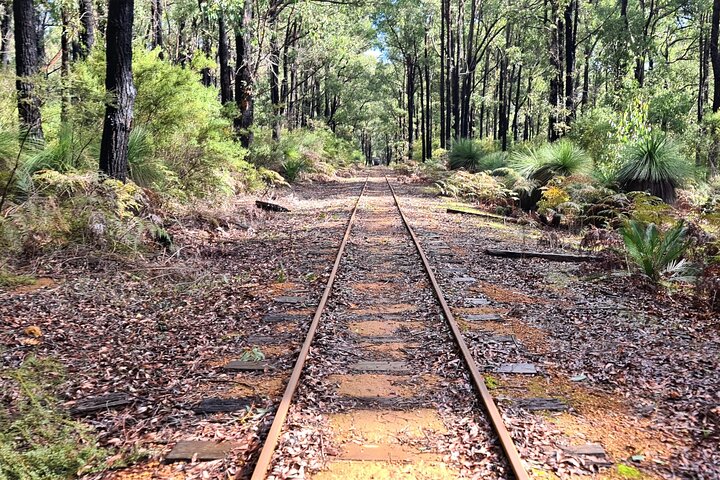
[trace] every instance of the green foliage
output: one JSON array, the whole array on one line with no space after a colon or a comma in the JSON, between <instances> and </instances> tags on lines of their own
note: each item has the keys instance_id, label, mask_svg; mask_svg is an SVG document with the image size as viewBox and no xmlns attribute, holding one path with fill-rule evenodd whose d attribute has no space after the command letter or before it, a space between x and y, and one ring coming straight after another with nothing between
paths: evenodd
<instances>
[{"instance_id":1,"label":"green foliage","mask_svg":"<svg viewBox=\"0 0 720 480\"><path fill-rule=\"evenodd\" d=\"M280 171L286 180L293 182L303 177L311 178L315 175L321 176L334 174L338 168L343 168L355 163L362 163L364 160L362 155L351 142L336 135L326 128L319 128L313 129L298 129L286 132L279 142L275 142L265 136L259 136L252 149L250 157L256 165Z\"/></svg>"},{"instance_id":2,"label":"green foliage","mask_svg":"<svg viewBox=\"0 0 720 480\"><path fill-rule=\"evenodd\" d=\"M450 152L448 154L448 166L450 170L464 169L473 173L481 171L494 170L506 166L507 162L507 152L493 152L490 144L468 139L459 139L453 142Z\"/></svg>"},{"instance_id":3,"label":"green foliage","mask_svg":"<svg viewBox=\"0 0 720 480\"><path fill-rule=\"evenodd\" d=\"M635 467L623 464L618 464L617 469L618 474L624 478L633 479L642 478L643 476L641 472Z\"/></svg>"},{"instance_id":4,"label":"green foliage","mask_svg":"<svg viewBox=\"0 0 720 480\"><path fill-rule=\"evenodd\" d=\"M34 255L74 245L86 245L103 250L133 252L143 249L145 235L153 224L144 214L147 204L147 199L141 189L132 182L124 183L113 180L100 181L97 174L59 173L53 170L43 170L33 174L27 200L18 205L0 223L0 243L7 251Z\"/></svg>"},{"instance_id":5,"label":"green foliage","mask_svg":"<svg viewBox=\"0 0 720 480\"><path fill-rule=\"evenodd\" d=\"M624 191L645 191L670 203L674 202L676 195L676 189L684 183L693 173L692 165L684 158L675 144L666 134L654 132L631 144L624 153L625 160L616 177L617 182Z\"/></svg>"},{"instance_id":6,"label":"green foliage","mask_svg":"<svg viewBox=\"0 0 720 480\"><path fill-rule=\"evenodd\" d=\"M663 274L670 273L674 275L676 279L686 279L682 276L687 270L687 265L681 258L690 243L686 240L687 229L683 221L678 222L665 232L661 232L654 223L646 224L636 220L629 220L621 230L626 249L630 257L643 274L653 283L657 283L661 278Z\"/></svg>"},{"instance_id":7,"label":"green foliage","mask_svg":"<svg viewBox=\"0 0 720 480\"><path fill-rule=\"evenodd\" d=\"M481 145L471 139L465 139L461 138L453 142L451 149L448 156L449 161L448 165L451 170L455 170L463 168L471 172L475 172L479 170L480 162L483 156L487 153Z\"/></svg>"},{"instance_id":8,"label":"green foliage","mask_svg":"<svg viewBox=\"0 0 720 480\"><path fill-rule=\"evenodd\" d=\"M88 472L93 469L107 456L107 452L97 447L96 442L87 428L78 422L72 420L62 411L53 391L62 379L62 370L55 362L29 357L19 368L3 370L2 375L17 394L9 411L0 411L0 480L62 480L73 477L80 472Z\"/></svg>"},{"instance_id":9,"label":"green foliage","mask_svg":"<svg viewBox=\"0 0 720 480\"><path fill-rule=\"evenodd\" d=\"M486 204L507 205L512 203L515 196L512 191L508 190L498 179L484 172L474 174L462 171L456 171L446 178L435 183L435 185L441 195L453 197L458 197Z\"/></svg>"},{"instance_id":10,"label":"green foliage","mask_svg":"<svg viewBox=\"0 0 720 480\"><path fill-rule=\"evenodd\" d=\"M62 126L57 137L41 149L29 152L29 157L23 166L24 173L31 174L43 170L53 170L60 173L76 172L93 168L93 162L88 151L89 143L93 140L87 140L77 133L73 126L68 124Z\"/></svg>"},{"instance_id":11,"label":"green foliage","mask_svg":"<svg viewBox=\"0 0 720 480\"><path fill-rule=\"evenodd\" d=\"M557 142L546 144L536 149L527 148L523 151L513 154L510 161L511 167L527 178L537 181L540 185L544 185L554 178L560 176L565 177L575 175L588 174L592 168L592 159L584 150L568 140L562 140Z\"/></svg>"},{"instance_id":12,"label":"green foliage","mask_svg":"<svg viewBox=\"0 0 720 480\"><path fill-rule=\"evenodd\" d=\"M293 182L297 180L301 173L305 173L311 168L311 164L306 157L300 155L300 153L296 150L289 150L286 154L286 159L282 164L282 169L284 177L290 182Z\"/></svg>"}]
</instances>

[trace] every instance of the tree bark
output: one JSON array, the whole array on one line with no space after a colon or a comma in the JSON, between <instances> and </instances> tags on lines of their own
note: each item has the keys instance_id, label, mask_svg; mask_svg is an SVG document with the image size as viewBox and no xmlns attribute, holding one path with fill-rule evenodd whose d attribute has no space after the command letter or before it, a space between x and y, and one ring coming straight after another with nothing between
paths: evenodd
<instances>
[{"instance_id":1,"label":"tree bark","mask_svg":"<svg viewBox=\"0 0 720 480\"><path fill-rule=\"evenodd\" d=\"M10 44L11 34L12 12L12 0L3 0L0 6L2 9L2 13L0 19L0 67L3 69L8 69L10 62Z\"/></svg>"},{"instance_id":2,"label":"tree bark","mask_svg":"<svg viewBox=\"0 0 720 480\"><path fill-rule=\"evenodd\" d=\"M713 112L720 110L720 51L718 43L720 35L720 0L714 0L713 5L711 26L710 45L710 54L714 79L713 103L712 108Z\"/></svg>"},{"instance_id":3,"label":"tree bark","mask_svg":"<svg viewBox=\"0 0 720 480\"><path fill-rule=\"evenodd\" d=\"M69 73L70 73L70 32L69 17L67 9L64 5L61 9L61 21L62 25L61 40L61 123L67 123L69 114L70 98Z\"/></svg>"},{"instance_id":4,"label":"tree bark","mask_svg":"<svg viewBox=\"0 0 720 480\"><path fill-rule=\"evenodd\" d=\"M272 109L272 116L271 120L273 140L279 140L281 134L282 112L282 108L280 100L280 48L277 36L277 24L276 12L269 13L270 18L269 22L270 36L270 52L269 59L270 67L268 70L270 90L270 97Z\"/></svg>"},{"instance_id":5,"label":"tree bark","mask_svg":"<svg viewBox=\"0 0 720 480\"><path fill-rule=\"evenodd\" d=\"M163 7L162 0L151 0L151 40L150 45L152 50L157 48L161 50L159 55L162 59L163 39L162 23Z\"/></svg>"},{"instance_id":6,"label":"tree bark","mask_svg":"<svg viewBox=\"0 0 720 480\"><path fill-rule=\"evenodd\" d=\"M427 158L432 158L432 123L431 90L432 90L431 81L429 59L428 49L429 45L429 27L425 33L424 56L424 68L426 89L425 90L425 111L424 115L425 123L425 130L426 134L425 139L426 142L425 147Z\"/></svg>"},{"instance_id":7,"label":"tree bark","mask_svg":"<svg viewBox=\"0 0 720 480\"><path fill-rule=\"evenodd\" d=\"M407 127L408 149L408 158L413 159L414 127L415 94L415 72L416 68L415 59L406 56L406 81L407 111Z\"/></svg>"},{"instance_id":8,"label":"tree bark","mask_svg":"<svg viewBox=\"0 0 720 480\"><path fill-rule=\"evenodd\" d=\"M95 18L92 0L79 0L79 13L81 25L79 36L81 46L80 53L80 57L83 58L87 57L93 46L95 41Z\"/></svg>"},{"instance_id":9,"label":"tree bark","mask_svg":"<svg viewBox=\"0 0 720 480\"><path fill-rule=\"evenodd\" d=\"M576 42L578 15L578 0L571 0L565 9L565 86L565 107L567 111L566 123L571 123L575 116L575 99L574 94L577 41Z\"/></svg>"},{"instance_id":10,"label":"tree bark","mask_svg":"<svg viewBox=\"0 0 720 480\"><path fill-rule=\"evenodd\" d=\"M134 102L136 93L132 73L132 37L134 0L109 0L106 36L106 91L109 99L106 104L100 155L100 171L109 177L125 182L128 174L128 144L132 126Z\"/></svg>"},{"instance_id":11,"label":"tree bark","mask_svg":"<svg viewBox=\"0 0 720 480\"><path fill-rule=\"evenodd\" d=\"M38 4L34 4L34 12L36 47L37 65L42 68L46 62L45 35L45 13Z\"/></svg>"},{"instance_id":12,"label":"tree bark","mask_svg":"<svg viewBox=\"0 0 720 480\"><path fill-rule=\"evenodd\" d=\"M560 89L559 77L562 71L560 59L559 32L557 18L557 4L555 0L551 0L551 13L549 21L551 31L549 41L549 46L551 73L549 96L549 102L551 110L549 117L548 132L548 140L552 142L559 138L557 127L559 112L558 113L561 94Z\"/></svg>"},{"instance_id":13,"label":"tree bark","mask_svg":"<svg viewBox=\"0 0 720 480\"><path fill-rule=\"evenodd\" d=\"M254 73L252 66L251 36L250 31L253 13L253 0L245 0L240 30L236 34L237 65L235 83L235 100L239 111L238 115L234 120L234 127L235 133L244 148L248 148L254 139L252 129L254 118Z\"/></svg>"},{"instance_id":14,"label":"tree bark","mask_svg":"<svg viewBox=\"0 0 720 480\"><path fill-rule=\"evenodd\" d=\"M223 105L233 101L233 95L231 81L232 73L232 69L229 65L229 47L224 15L221 11L219 18L219 43L218 50L220 74L220 92L221 102Z\"/></svg>"},{"instance_id":15,"label":"tree bark","mask_svg":"<svg viewBox=\"0 0 720 480\"><path fill-rule=\"evenodd\" d=\"M446 48L446 29L447 19L445 15L445 3L450 0L441 0L441 26L440 49L440 71L439 84L440 132L440 148L447 148L445 128L445 104L446 100L445 95L446 70L445 66Z\"/></svg>"},{"instance_id":16,"label":"tree bark","mask_svg":"<svg viewBox=\"0 0 720 480\"><path fill-rule=\"evenodd\" d=\"M15 39L16 71L17 78L16 85L19 117L21 127L28 131L30 137L42 141L44 137L43 133L40 106L41 102L37 95L33 77L39 72L37 32L36 27L37 17L32 0L13 0L13 8Z\"/></svg>"}]
</instances>

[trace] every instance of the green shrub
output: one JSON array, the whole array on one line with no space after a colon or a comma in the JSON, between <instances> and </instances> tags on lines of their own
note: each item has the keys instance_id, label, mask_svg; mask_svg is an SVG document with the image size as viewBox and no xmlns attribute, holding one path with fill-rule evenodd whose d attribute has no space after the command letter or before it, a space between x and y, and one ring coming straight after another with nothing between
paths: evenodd
<instances>
[{"instance_id":1,"label":"green shrub","mask_svg":"<svg viewBox=\"0 0 720 480\"><path fill-rule=\"evenodd\" d=\"M616 174L617 183L623 191L644 191L660 198L669 203L675 202L676 194L676 189L684 183L693 174L693 167L683 156L674 142L665 134L661 132L653 132L631 144L624 153L624 163Z\"/></svg>"},{"instance_id":2,"label":"green shrub","mask_svg":"<svg viewBox=\"0 0 720 480\"><path fill-rule=\"evenodd\" d=\"M16 394L11 406L11 412L0 412L0 480L62 480L74 477L80 472L87 472L97 468L107 455L106 451L97 447L96 442L88 428L78 422L72 420L62 411L53 391L62 379L62 370L55 362L29 357L19 368L3 370L2 377Z\"/></svg>"},{"instance_id":3,"label":"green shrub","mask_svg":"<svg viewBox=\"0 0 720 480\"><path fill-rule=\"evenodd\" d=\"M512 191L507 189L498 179L484 172L474 174L462 171L456 171L444 180L438 181L435 185L441 195L453 197L459 197L480 203L506 206L512 203L515 197Z\"/></svg>"},{"instance_id":4,"label":"green shrub","mask_svg":"<svg viewBox=\"0 0 720 480\"><path fill-rule=\"evenodd\" d=\"M521 174L530 179L537 181L540 185L544 185L556 177L568 177L574 175L589 174L592 170L592 159L584 150L568 140L561 140L557 142L546 144L536 149L525 148L525 151L515 153L511 157L510 166Z\"/></svg>"},{"instance_id":5,"label":"green shrub","mask_svg":"<svg viewBox=\"0 0 720 480\"><path fill-rule=\"evenodd\" d=\"M492 152L492 146L486 142L482 142L469 139L459 139L454 141L448 154L448 166L450 170L464 169L470 172L474 172L492 170L506 166L507 154L504 152Z\"/></svg>"},{"instance_id":6,"label":"green shrub","mask_svg":"<svg viewBox=\"0 0 720 480\"><path fill-rule=\"evenodd\" d=\"M689 244L687 238L687 229L683 221L678 222L665 232L661 232L654 223L646 224L636 220L628 220L621 230L626 249L630 257L643 274L653 283L657 283L664 274L670 274L677 279L684 279L683 275L687 272L687 264L681 258Z\"/></svg>"}]
</instances>

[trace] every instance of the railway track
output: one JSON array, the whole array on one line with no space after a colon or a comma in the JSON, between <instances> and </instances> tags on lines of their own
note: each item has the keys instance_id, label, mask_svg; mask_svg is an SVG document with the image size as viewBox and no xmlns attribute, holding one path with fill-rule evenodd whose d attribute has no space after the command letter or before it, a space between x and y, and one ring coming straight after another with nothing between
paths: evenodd
<instances>
[{"instance_id":1,"label":"railway track","mask_svg":"<svg viewBox=\"0 0 720 480\"><path fill-rule=\"evenodd\" d=\"M401 203L388 177L367 177L353 207L328 280L310 325L251 476L253 480L265 479L271 472L275 453L281 440L292 406L297 399L312 348L317 351L312 357L322 357L324 347L316 348L318 332L326 323L337 322L349 338L366 346L371 342L390 343L397 337L358 336L350 331L349 325L364 325L357 319L380 318L387 325L397 323L404 317L419 315L418 305L428 309L425 315L428 319L440 317L444 318L444 327L457 348L453 362L463 362L462 370L474 389L475 401L481 406L494 439L501 448L504 464L500 478L509 473L516 479L523 480L528 478L517 450L480 372L464 340L460 329L438 283L425 251L402 209ZM343 361L327 360L336 371L377 372L402 375L433 369L424 361L422 349L415 349L414 354L418 363L398 361L394 355L391 360L377 359L377 353L370 355L374 360L356 362L354 366L342 365ZM375 279L379 275L387 275L380 284L388 286L387 292L375 292L381 301L379 306L370 302L363 310L351 302L334 299L347 294L347 285L337 285L337 279L349 286L358 285L348 280L364 276ZM361 347L353 347L351 358L362 358L368 353ZM371 398L371 407L381 412L388 405L374 405ZM355 398L353 405L367 403L368 398ZM324 340L330 338L338 328L335 324ZM360 263L362 268L356 273L353 269L353 262ZM356 225L358 216L363 216L361 228ZM360 205L366 199L371 204L364 209ZM402 324L397 332L407 332L407 328ZM406 303L389 303L400 299L405 299ZM418 403L430 402L427 396ZM394 284L404 288L392 288ZM389 456L398 455L397 450ZM328 310L328 305L337 302ZM431 330L433 324L427 323Z\"/></svg>"}]
</instances>

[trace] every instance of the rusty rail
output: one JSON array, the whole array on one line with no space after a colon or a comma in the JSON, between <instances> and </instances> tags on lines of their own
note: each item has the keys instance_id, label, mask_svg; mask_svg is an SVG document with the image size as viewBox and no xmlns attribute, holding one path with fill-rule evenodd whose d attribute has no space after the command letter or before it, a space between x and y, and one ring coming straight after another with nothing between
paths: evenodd
<instances>
[{"instance_id":1,"label":"rusty rail","mask_svg":"<svg viewBox=\"0 0 720 480\"><path fill-rule=\"evenodd\" d=\"M385 177L387 183L404 224L409 233L422 260L426 272L449 325L452 331L454 339L470 372L472 381L489 417L491 423L505 453L511 468L517 480L530 480L516 447L505 425L492 396L486 387L483 376L477 367L471 353L464 340L458 325L446 301L440 285L437 281L427 258L417 237L404 214L400 205L394 189L387 177Z\"/></svg>"},{"instance_id":2,"label":"rusty rail","mask_svg":"<svg viewBox=\"0 0 720 480\"><path fill-rule=\"evenodd\" d=\"M334 264L322 296L310 325L308 332L293 369L289 380L254 469L250 480L261 480L265 479L272 462L272 457L276 448L293 398L299 384L300 377L323 312L331 292L341 259L350 235L359 203L366 190L368 180L367 177L354 206L348 221L344 236L338 250Z\"/></svg>"}]
</instances>

